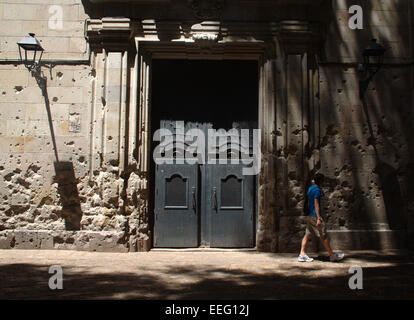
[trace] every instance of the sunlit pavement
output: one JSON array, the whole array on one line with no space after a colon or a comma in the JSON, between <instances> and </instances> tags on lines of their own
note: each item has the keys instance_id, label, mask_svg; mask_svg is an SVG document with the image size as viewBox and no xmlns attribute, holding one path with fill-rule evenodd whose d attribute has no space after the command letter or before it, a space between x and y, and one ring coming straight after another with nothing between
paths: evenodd
<instances>
[{"instance_id":1,"label":"sunlit pavement","mask_svg":"<svg viewBox=\"0 0 414 320\"><path fill-rule=\"evenodd\" d=\"M346 259L340 263L330 263L325 255L309 255L317 259L310 263L298 263L296 254L279 254L248 252L232 252L210 251L201 252L185 251L151 251L147 253L109 253L50 250L0 250L0 299L7 299L210 299L214 300L229 299L405 299L414 299L414 252L404 251L368 251L346 252ZM63 289L50 290L49 280L54 274L48 274L51 265L61 265L63 273ZM361 266L363 271L363 290L351 290L348 283L353 274L349 273L351 266Z\"/></svg>"}]
</instances>

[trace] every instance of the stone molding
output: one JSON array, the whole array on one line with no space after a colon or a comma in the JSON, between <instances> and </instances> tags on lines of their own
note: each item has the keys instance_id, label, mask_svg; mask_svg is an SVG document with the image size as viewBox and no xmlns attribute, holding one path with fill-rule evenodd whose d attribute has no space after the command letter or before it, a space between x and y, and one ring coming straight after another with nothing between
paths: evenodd
<instances>
[{"instance_id":1,"label":"stone molding","mask_svg":"<svg viewBox=\"0 0 414 320\"><path fill-rule=\"evenodd\" d=\"M115 50L120 49L122 50L131 46L134 32L130 19L126 18L104 18L100 19L91 19L87 20L86 32L88 41L92 49L95 50L104 48L108 50Z\"/></svg>"},{"instance_id":2,"label":"stone molding","mask_svg":"<svg viewBox=\"0 0 414 320\"><path fill-rule=\"evenodd\" d=\"M205 0L187 0L189 5L201 13L206 11L215 12L221 10L226 0L217 0L213 1ZM159 4L167 4L173 2L170 0L87 0L93 4L99 5L107 3L131 3L139 5L140 4L148 4L152 5ZM264 7L277 7L286 6L287 1L279 0L264 0L260 1L254 0L241 0L240 3L244 5ZM289 0L289 4L294 5L319 6L326 0ZM202 5L206 5L203 7Z\"/></svg>"},{"instance_id":3,"label":"stone molding","mask_svg":"<svg viewBox=\"0 0 414 320\"><path fill-rule=\"evenodd\" d=\"M221 36L220 23L211 23L207 25L201 23L199 24L194 24L191 28L191 36L194 42L201 44L199 45L201 46L208 47L218 42Z\"/></svg>"},{"instance_id":4,"label":"stone molding","mask_svg":"<svg viewBox=\"0 0 414 320\"><path fill-rule=\"evenodd\" d=\"M172 43L176 42L197 43L203 48L212 46L218 43L240 43L263 42L271 43L279 40L286 53L291 54L304 53L308 51L316 51L322 43L324 38L323 25L317 22L289 20L277 22L260 23L252 23L209 21L191 24L186 22L170 21L158 22L154 20L132 21L127 18L104 18L100 19L91 19L87 21L87 36L92 49L124 49L132 45L134 36L148 41Z\"/></svg>"},{"instance_id":5,"label":"stone molding","mask_svg":"<svg viewBox=\"0 0 414 320\"><path fill-rule=\"evenodd\" d=\"M304 21L290 20L280 21L278 28L278 36L287 54L301 54L307 52L316 52L321 45L325 37L324 29L322 24L318 23Z\"/></svg>"}]
</instances>

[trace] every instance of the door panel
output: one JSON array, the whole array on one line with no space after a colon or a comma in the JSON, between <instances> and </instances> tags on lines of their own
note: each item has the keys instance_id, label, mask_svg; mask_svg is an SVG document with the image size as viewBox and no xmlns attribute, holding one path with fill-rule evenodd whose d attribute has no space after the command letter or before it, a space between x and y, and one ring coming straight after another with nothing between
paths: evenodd
<instances>
[{"instance_id":1,"label":"door panel","mask_svg":"<svg viewBox=\"0 0 414 320\"><path fill-rule=\"evenodd\" d=\"M211 240L210 245L213 247L235 247L253 247L253 215L254 211L253 191L254 185L253 176L244 176L242 173L242 166L238 165L224 164L209 167L211 183L211 195L207 204L207 209L210 215L211 227Z\"/></svg>"},{"instance_id":2,"label":"door panel","mask_svg":"<svg viewBox=\"0 0 414 320\"><path fill-rule=\"evenodd\" d=\"M243 169L245 166L241 160L242 154L249 155L253 154L253 130L256 126L256 122L233 122L232 130L227 132L229 138L225 140L218 139L214 142L215 137L209 136L209 146L215 145L215 148L208 148L209 156L210 160L215 159L215 164L208 165L206 169L207 173L207 180L204 186L208 195L206 198L206 213L210 223L210 247L235 248L254 247L254 185L255 181L254 176L243 175ZM242 134L242 129L248 129L249 136ZM226 161L219 160L223 155L227 157ZM231 160L234 155L235 160Z\"/></svg>"},{"instance_id":3,"label":"door panel","mask_svg":"<svg viewBox=\"0 0 414 320\"><path fill-rule=\"evenodd\" d=\"M155 213L155 224L154 229L155 239L154 243L155 247L198 247L198 203L197 199L198 189L198 177L197 166L191 165L157 165L156 170Z\"/></svg>"}]
</instances>

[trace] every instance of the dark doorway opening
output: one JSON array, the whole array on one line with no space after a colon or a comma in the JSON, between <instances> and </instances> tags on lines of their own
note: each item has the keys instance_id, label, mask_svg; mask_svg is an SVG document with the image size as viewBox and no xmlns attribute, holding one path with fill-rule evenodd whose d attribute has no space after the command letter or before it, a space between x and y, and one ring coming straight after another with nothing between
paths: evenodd
<instances>
[{"instance_id":1,"label":"dark doorway opening","mask_svg":"<svg viewBox=\"0 0 414 320\"><path fill-rule=\"evenodd\" d=\"M250 120L257 121L258 117L258 66L257 61L235 61L231 60L217 61L193 60L152 60L152 101L151 105L153 130L159 129L159 119L171 120L198 121L212 122L219 128L229 129L234 121L243 121Z\"/></svg>"},{"instance_id":2,"label":"dark doorway opening","mask_svg":"<svg viewBox=\"0 0 414 320\"><path fill-rule=\"evenodd\" d=\"M248 129L258 128L258 61L224 60L154 60L152 62L151 85L151 138L164 122L182 121L206 128L231 130L238 123L248 123ZM182 221L176 226L175 234L172 230L174 222L168 219L178 217L177 211L166 214L167 220L160 222L156 213L163 209L156 195L168 189L167 181L176 181L178 186L179 169L168 167L166 171L171 175L161 181L160 175L151 155L151 207L150 222L155 233L153 247L255 247L254 240L256 197L256 177L247 177L243 183L243 187L254 195L250 198L248 194L243 195L253 213L239 219L252 220L247 225L250 232L243 232L239 224L244 222L237 222L237 213L229 210L223 212L223 220L215 220L220 214L220 203L214 214L211 210L213 192L217 199L215 183L223 185L217 192L224 191L230 188L224 184L232 182L236 188L235 180L243 178L235 174L237 168L210 168L206 166L199 166L195 171L186 169L182 177L182 185L188 181L197 184L193 191L196 195L190 193L193 186L189 186L189 202L196 203L194 219ZM212 182L217 174L223 174L223 179ZM231 201L220 194L218 201ZM152 145L152 150L159 143L155 141ZM187 234L187 239L180 238L182 234ZM198 177L192 178L192 171Z\"/></svg>"}]
</instances>

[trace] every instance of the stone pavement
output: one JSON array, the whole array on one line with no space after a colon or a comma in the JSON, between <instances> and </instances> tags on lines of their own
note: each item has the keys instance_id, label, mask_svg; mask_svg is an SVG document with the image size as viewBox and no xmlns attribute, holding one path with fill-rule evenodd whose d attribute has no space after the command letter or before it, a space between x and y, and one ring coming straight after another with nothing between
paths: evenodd
<instances>
[{"instance_id":1,"label":"stone pavement","mask_svg":"<svg viewBox=\"0 0 414 320\"><path fill-rule=\"evenodd\" d=\"M362 299L414 299L414 256L412 251L369 251L347 252L347 258L341 263L329 263L326 257L314 255L318 260L305 264L298 263L295 254L279 254L236 251L152 251L144 253L105 253L56 250L0 250L0 299L7 299L210 299L214 300L231 299ZM352 275L348 273L350 266L358 265L363 268L364 290L353 291L349 289L348 280ZM48 270L51 265L61 265L63 270L63 290L50 290L48 286L49 275Z\"/></svg>"}]
</instances>

